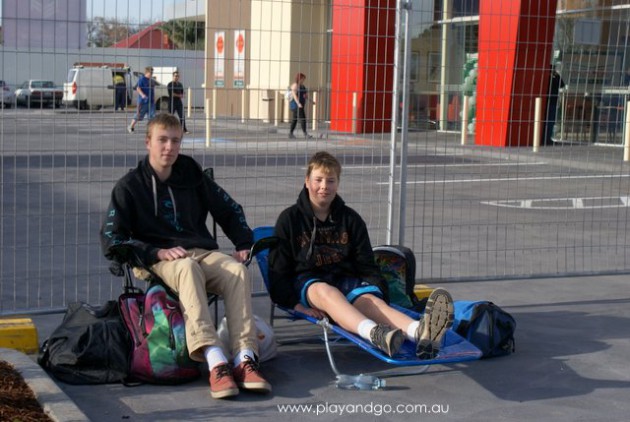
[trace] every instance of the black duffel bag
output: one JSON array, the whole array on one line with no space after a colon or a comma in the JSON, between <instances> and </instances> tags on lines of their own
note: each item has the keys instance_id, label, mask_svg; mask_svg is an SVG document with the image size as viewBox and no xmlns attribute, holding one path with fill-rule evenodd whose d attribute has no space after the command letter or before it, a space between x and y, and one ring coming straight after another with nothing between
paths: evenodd
<instances>
[{"instance_id":1,"label":"black duffel bag","mask_svg":"<svg viewBox=\"0 0 630 422\"><path fill-rule=\"evenodd\" d=\"M131 348L130 337L122 321L117 301L109 301L101 306L94 306L80 302L70 303L62 322L42 345L38 359L38 363L58 380L71 384L99 384L124 382L127 376L129 368L129 352Z\"/></svg>"}]
</instances>

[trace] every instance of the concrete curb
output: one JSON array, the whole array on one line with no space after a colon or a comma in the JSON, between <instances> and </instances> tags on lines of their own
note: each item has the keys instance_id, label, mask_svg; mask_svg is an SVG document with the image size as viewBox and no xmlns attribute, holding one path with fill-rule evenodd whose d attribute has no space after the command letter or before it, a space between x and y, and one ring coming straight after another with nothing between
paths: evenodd
<instances>
[{"instance_id":1,"label":"concrete curb","mask_svg":"<svg viewBox=\"0 0 630 422\"><path fill-rule=\"evenodd\" d=\"M0 360L4 360L13 366L22 376L33 392L36 398L42 406L45 412L56 422L89 422L89 419L36 362L23 353L12 349L0 348Z\"/></svg>"}]
</instances>

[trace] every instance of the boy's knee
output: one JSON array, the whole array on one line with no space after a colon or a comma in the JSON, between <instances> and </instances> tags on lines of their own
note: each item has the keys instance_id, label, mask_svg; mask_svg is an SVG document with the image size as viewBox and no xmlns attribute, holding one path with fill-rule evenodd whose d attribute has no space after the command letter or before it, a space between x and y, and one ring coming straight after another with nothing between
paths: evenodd
<instances>
[{"instance_id":1,"label":"boy's knee","mask_svg":"<svg viewBox=\"0 0 630 422\"><path fill-rule=\"evenodd\" d=\"M193 259L189 257L184 257L186 258L181 258L175 261L174 260L179 270L189 271L194 269L199 268L199 264Z\"/></svg>"},{"instance_id":2,"label":"boy's knee","mask_svg":"<svg viewBox=\"0 0 630 422\"><path fill-rule=\"evenodd\" d=\"M335 287L323 282L317 282L310 285L308 289L308 295L320 299L318 300L329 301L333 298L341 294L339 290Z\"/></svg>"},{"instance_id":3,"label":"boy's knee","mask_svg":"<svg viewBox=\"0 0 630 422\"><path fill-rule=\"evenodd\" d=\"M175 264L174 269L174 274L178 279L182 277L188 279L192 278L193 280L199 278L201 283L203 280L203 272L201 268L197 262L193 259L189 258L182 258L175 261L171 261Z\"/></svg>"},{"instance_id":4,"label":"boy's knee","mask_svg":"<svg viewBox=\"0 0 630 422\"><path fill-rule=\"evenodd\" d=\"M226 280L230 280L230 284L234 286L245 286L249 287L250 281L248 269L242 264L235 261L227 266Z\"/></svg>"},{"instance_id":5,"label":"boy's knee","mask_svg":"<svg viewBox=\"0 0 630 422\"><path fill-rule=\"evenodd\" d=\"M364 294L360 296L355 300L355 304L367 304L375 306L385 305L386 303L379 297L373 294L369 293L368 294Z\"/></svg>"}]
</instances>

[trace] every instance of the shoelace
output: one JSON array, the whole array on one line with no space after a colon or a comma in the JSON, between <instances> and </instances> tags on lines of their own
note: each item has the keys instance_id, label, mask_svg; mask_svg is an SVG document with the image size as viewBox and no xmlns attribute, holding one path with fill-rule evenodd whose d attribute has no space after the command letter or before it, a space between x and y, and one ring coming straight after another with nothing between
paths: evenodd
<instances>
[{"instance_id":1,"label":"shoelace","mask_svg":"<svg viewBox=\"0 0 630 422\"><path fill-rule=\"evenodd\" d=\"M244 366L247 372L257 372L259 369L259 362L248 355L245 355L243 360L244 364Z\"/></svg>"},{"instance_id":2,"label":"shoelace","mask_svg":"<svg viewBox=\"0 0 630 422\"><path fill-rule=\"evenodd\" d=\"M219 380L226 376L231 376L232 374L231 368L230 368L228 364L222 364L218 366L217 365L217 370L216 374L217 380Z\"/></svg>"},{"instance_id":3,"label":"shoelace","mask_svg":"<svg viewBox=\"0 0 630 422\"><path fill-rule=\"evenodd\" d=\"M391 329L387 326L383 325L378 325L372 330L371 335L371 339L373 343L378 344L385 343L385 339L386 335L390 330Z\"/></svg>"}]
</instances>

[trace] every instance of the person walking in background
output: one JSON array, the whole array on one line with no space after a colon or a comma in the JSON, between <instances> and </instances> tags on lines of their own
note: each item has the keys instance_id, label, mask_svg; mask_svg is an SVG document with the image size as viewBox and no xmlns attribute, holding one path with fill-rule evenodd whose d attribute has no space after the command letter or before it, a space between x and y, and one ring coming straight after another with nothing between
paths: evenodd
<instances>
[{"instance_id":1,"label":"person walking in background","mask_svg":"<svg viewBox=\"0 0 630 422\"><path fill-rule=\"evenodd\" d=\"M186 134L190 133L187 128L185 123L185 119L183 109L184 88L181 82L179 82L180 75L178 71L174 71L172 75L174 80L168 83L167 87L169 98L169 112L172 114L177 114L178 116L184 132Z\"/></svg>"},{"instance_id":2,"label":"person walking in background","mask_svg":"<svg viewBox=\"0 0 630 422\"><path fill-rule=\"evenodd\" d=\"M294 139L295 137L294 132L299 120L303 134L308 139L313 137L307 133L306 126L306 114L305 109L308 98L308 91L304 84L306 77L303 73L298 73L295 78L295 80L291 86L292 97L290 101L290 108L292 112L292 120L290 128L289 138Z\"/></svg>"},{"instance_id":3,"label":"person walking in background","mask_svg":"<svg viewBox=\"0 0 630 422\"><path fill-rule=\"evenodd\" d=\"M543 145L548 146L553 144L552 137L554 133L554 128L556 117L559 93L560 89L564 88L565 84L562 78L552 64L547 103L546 116L544 127L542 143Z\"/></svg>"},{"instance_id":4,"label":"person walking in background","mask_svg":"<svg viewBox=\"0 0 630 422\"><path fill-rule=\"evenodd\" d=\"M126 107L126 85L124 76L118 73L116 73L113 77L114 86L115 90L115 112L119 109L124 111Z\"/></svg>"},{"instance_id":5,"label":"person walking in background","mask_svg":"<svg viewBox=\"0 0 630 422\"><path fill-rule=\"evenodd\" d=\"M142 74L138 80L136 89L137 95L137 109L133 119L128 127L128 132L132 134L135 130L135 126L137 122L142 121L144 117L148 115L149 120L153 119L155 115L155 105L154 82L152 78L153 72L153 68L149 66L145 68L144 76Z\"/></svg>"}]
</instances>

